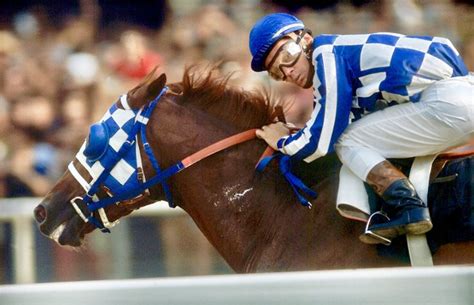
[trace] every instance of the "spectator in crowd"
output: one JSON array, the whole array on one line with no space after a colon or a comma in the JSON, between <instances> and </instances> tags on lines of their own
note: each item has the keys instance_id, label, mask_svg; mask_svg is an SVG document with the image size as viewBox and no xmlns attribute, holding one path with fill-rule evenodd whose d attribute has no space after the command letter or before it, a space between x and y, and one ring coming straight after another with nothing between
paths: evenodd
<instances>
[{"instance_id":1,"label":"spectator in crowd","mask_svg":"<svg viewBox=\"0 0 474 305\"><path fill-rule=\"evenodd\" d=\"M116 73L123 78L138 81L147 75L155 66L163 64L163 60L159 54L149 48L147 39L140 33L136 31L125 31L120 38L120 44L121 52L116 54L117 56L111 64L114 71Z\"/></svg>"}]
</instances>

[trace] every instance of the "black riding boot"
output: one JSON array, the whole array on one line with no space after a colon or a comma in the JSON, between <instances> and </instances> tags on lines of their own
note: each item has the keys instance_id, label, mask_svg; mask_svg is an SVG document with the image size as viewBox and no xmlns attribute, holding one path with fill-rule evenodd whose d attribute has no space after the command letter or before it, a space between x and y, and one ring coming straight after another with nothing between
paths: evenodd
<instances>
[{"instance_id":1,"label":"black riding boot","mask_svg":"<svg viewBox=\"0 0 474 305\"><path fill-rule=\"evenodd\" d=\"M417 235L427 233L432 227L428 207L418 196L414 187L404 174L397 169L388 161L384 161L374 167L368 175L367 181L384 200L381 211L386 217L378 217L379 220L375 223L369 223L367 230L370 234L361 235L361 241L369 243L377 243L382 242L375 237L380 236L387 240L391 240L400 235L408 233Z\"/></svg>"},{"instance_id":2,"label":"black riding boot","mask_svg":"<svg viewBox=\"0 0 474 305\"><path fill-rule=\"evenodd\" d=\"M396 181L390 185L382 195L384 202L382 205L382 211L386 213L389 219L387 222L376 224L369 226L369 230L376 234L384 237L390 239L406 233L418 235L428 232L432 227L428 207L422 201L417 194L413 186L408 179L404 179Z\"/></svg>"}]
</instances>

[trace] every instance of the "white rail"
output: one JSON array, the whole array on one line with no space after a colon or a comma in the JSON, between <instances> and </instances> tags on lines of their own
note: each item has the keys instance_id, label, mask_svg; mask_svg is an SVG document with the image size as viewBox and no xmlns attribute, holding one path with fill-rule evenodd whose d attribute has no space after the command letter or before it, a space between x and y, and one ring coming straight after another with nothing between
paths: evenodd
<instances>
[{"instance_id":1,"label":"white rail","mask_svg":"<svg viewBox=\"0 0 474 305\"><path fill-rule=\"evenodd\" d=\"M13 254L14 278L15 283L35 283L36 275L35 257L36 257L35 247L34 230L37 230L33 220L33 211L37 204L41 202L41 198L9 198L5 199L0 199L0 221L8 222L12 222L13 246ZM166 202L157 202L156 204L152 204L130 214L130 216L169 216L184 215L184 211L179 208L171 209Z\"/></svg>"},{"instance_id":2,"label":"white rail","mask_svg":"<svg viewBox=\"0 0 474 305\"><path fill-rule=\"evenodd\" d=\"M279 273L175 278L101 281L67 282L59 283L0 286L0 304L17 305L23 304L72 305L94 304L109 305L154 304L179 305L183 304L230 305L263 304L287 305L291 304L360 305L469 305L474 304L474 267L461 267L432 267L369 269L307 272Z\"/></svg>"}]
</instances>

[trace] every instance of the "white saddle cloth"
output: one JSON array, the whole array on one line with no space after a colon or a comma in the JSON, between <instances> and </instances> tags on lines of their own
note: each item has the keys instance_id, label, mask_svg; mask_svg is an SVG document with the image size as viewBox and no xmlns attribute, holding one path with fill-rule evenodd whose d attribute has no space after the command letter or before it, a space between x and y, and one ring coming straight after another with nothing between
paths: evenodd
<instances>
[{"instance_id":1,"label":"white saddle cloth","mask_svg":"<svg viewBox=\"0 0 474 305\"><path fill-rule=\"evenodd\" d=\"M368 196L363 181L358 177L347 167L343 165L340 170L338 191L336 203L336 208L342 216L351 219L366 222L371 214Z\"/></svg>"}]
</instances>

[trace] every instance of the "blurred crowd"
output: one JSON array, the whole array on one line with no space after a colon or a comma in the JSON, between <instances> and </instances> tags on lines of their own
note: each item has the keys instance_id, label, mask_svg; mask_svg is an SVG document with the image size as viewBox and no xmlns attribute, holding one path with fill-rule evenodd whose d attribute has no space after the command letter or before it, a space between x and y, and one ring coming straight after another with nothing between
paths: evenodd
<instances>
[{"instance_id":1,"label":"blurred crowd","mask_svg":"<svg viewBox=\"0 0 474 305\"><path fill-rule=\"evenodd\" d=\"M116 22L105 26L101 20L104 13L99 0L79 0L77 13L60 16L49 16L48 7L35 5L10 17L7 22L0 22L0 197L43 196L60 176L85 138L90 124L98 120L117 97L133 87L156 65L167 74L169 83L180 81L185 66L194 63L215 63L223 74L232 73L230 84L250 90L267 87L283 101L287 120L299 123L306 121L307 108L312 106L312 91L274 82L264 73L255 73L250 70L250 57L248 49L248 32L253 23L267 12L286 11L298 15L315 34L328 33L346 34L384 31L442 36L451 39L463 56L470 70L474 69L474 8L465 1L434 0L318 1L319 5L297 5L298 1L221 0L167 1L163 12L164 22L159 28L151 28L138 23ZM294 103L299 99L304 103Z\"/></svg>"},{"instance_id":2,"label":"blurred crowd","mask_svg":"<svg viewBox=\"0 0 474 305\"><path fill-rule=\"evenodd\" d=\"M196 1L194 7L185 1L169 1L163 26L156 29L142 27L138 24L115 24L106 28L100 25L101 8L96 0L81 0L78 14L64 16L58 26L51 26L46 8L35 6L26 11L19 12L0 30L0 197L31 196L42 196L60 176L85 137L90 124L100 118L109 105L122 93L131 88L157 64L167 74L169 82L180 81L185 65L202 62L218 63L221 73L233 73L230 83L250 89L269 85L279 96L283 95L290 120L300 122L304 120L302 106L293 102L297 99L310 100L312 95L291 87L274 83L263 73L252 73L249 68L250 57L247 47L248 29L257 18L267 12L294 10L315 33L353 33L387 31L433 35L448 37L459 48L470 68L474 70L474 37L472 7L449 1L366 1L356 6L344 1L319 10L303 6L289 6L286 1L265 2L253 1Z\"/></svg>"}]
</instances>

